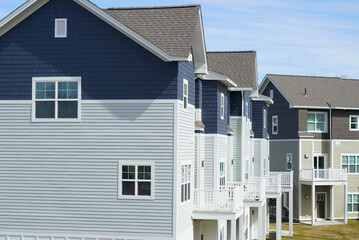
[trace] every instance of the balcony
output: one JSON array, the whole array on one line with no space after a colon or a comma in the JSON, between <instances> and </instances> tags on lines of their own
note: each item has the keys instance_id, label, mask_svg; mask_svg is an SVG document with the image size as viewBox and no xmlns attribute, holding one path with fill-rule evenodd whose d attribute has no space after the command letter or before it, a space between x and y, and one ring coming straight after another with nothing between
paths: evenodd
<instances>
[{"instance_id":1,"label":"balcony","mask_svg":"<svg viewBox=\"0 0 359 240\"><path fill-rule=\"evenodd\" d=\"M265 176L266 182L266 193L271 193L275 194L276 193L280 193L281 191L281 174L273 174Z\"/></svg>"},{"instance_id":2,"label":"balcony","mask_svg":"<svg viewBox=\"0 0 359 240\"><path fill-rule=\"evenodd\" d=\"M251 178L244 181L244 189L243 187L244 195L244 200L247 201L261 201L265 199L266 183L266 179L264 178Z\"/></svg>"},{"instance_id":3,"label":"balcony","mask_svg":"<svg viewBox=\"0 0 359 240\"><path fill-rule=\"evenodd\" d=\"M345 169L301 169L300 174L300 178L302 182L305 181L322 183L327 182L347 182L347 173Z\"/></svg>"},{"instance_id":4,"label":"balcony","mask_svg":"<svg viewBox=\"0 0 359 240\"><path fill-rule=\"evenodd\" d=\"M269 172L269 176L275 176L280 175L281 181L280 179L281 185L282 190L285 190L287 188L292 188L293 186L293 171L289 171L291 172Z\"/></svg>"},{"instance_id":5,"label":"balcony","mask_svg":"<svg viewBox=\"0 0 359 240\"><path fill-rule=\"evenodd\" d=\"M217 190L197 189L194 190L194 211L209 212L236 212L243 207L243 186L227 186Z\"/></svg>"}]
</instances>

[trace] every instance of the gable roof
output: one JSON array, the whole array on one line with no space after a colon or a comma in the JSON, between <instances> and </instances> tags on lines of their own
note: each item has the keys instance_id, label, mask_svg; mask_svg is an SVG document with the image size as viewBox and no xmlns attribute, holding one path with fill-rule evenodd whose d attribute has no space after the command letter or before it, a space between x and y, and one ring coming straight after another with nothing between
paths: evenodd
<instances>
[{"instance_id":1,"label":"gable roof","mask_svg":"<svg viewBox=\"0 0 359 240\"><path fill-rule=\"evenodd\" d=\"M165 61L191 61L190 53L192 46L195 57L195 67L196 73L207 73L207 63L203 29L200 9L199 5L164 7L132 8L116 8L103 10L88 0L75 0L73 1L83 7L151 52L160 58ZM0 21L0 37L45 4L52 0L29 0Z\"/></svg>"},{"instance_id":2,"label":"gable roof","mask_svg":"<svg viewBox=\"0 0 359 240\"><path fill-rule=\"evenodd\" d=\"M199 5L188 5L184 6L175 6L153 7L123 8L114 8L102 9L107 13L122 23L154 44L167 53L172 56L188 57L191 50L195 29L199 16Z\"/></svg>"},{"instance_id":3,"label":"gable roof","mask_svg":"<svg viewBox=\"0 0 359 240\"><path fill-rule=\"evenodd\" d=\"M359 109L359 96L358 92L359 86L359 80L355 79L346 79L335 77L300 76L294 75L283 75L267 74L260 88L260 92L261 94L271 81L284 96L293 108L319 108L327 109L331 107L335 109Z\"/></svg>"},{"instance_id":4,"label":"gable roof","mask_svg":"<svg viewBox=\"0 0 359 240\"><path fill-rule=\"evenodd\" d=\"M248 88L257 89L257 76L256 55L256 51L219 51L221 52L215 51L217 52L207 52L207 57L208 65L209 69L227 76L237 84L238 88Z\"/></svg>"}]
</instances>

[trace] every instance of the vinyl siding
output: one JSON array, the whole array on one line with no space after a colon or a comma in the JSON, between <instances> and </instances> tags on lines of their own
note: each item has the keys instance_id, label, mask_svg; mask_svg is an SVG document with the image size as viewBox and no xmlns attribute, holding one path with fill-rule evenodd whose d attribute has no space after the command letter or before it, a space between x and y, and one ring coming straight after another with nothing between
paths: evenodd
<instances>
[{"instance_id":1,"label":"vinyl siding","mask_svg":"<svg viewBox=\"0 0 359 240\"><path fill-rule=\"evenodd\" d=\"M227 152L228 136L218 135L217 136L217 147L216 145L217 151L217 158L216 165L217 171L216 183L219 188L220 167L220 162L223 161L224 161L224 169L226 176L226 181L228 181L227 171L227 167L226 169L228 163L227 160Z\"/></svg>"},{"instance_id":2,"label":"vinyl siding","mask_svg":"<svg viewBox=\"0 0 359 240\"><path fill-rule=\"evenodd\" d=\"M214 135L209 135L205 134L204 141L204 168L204 188L207 189L213 189L214 187L214 180L213 182L214 174L214 143L215 143L214 139Z\"/></svg>"},{"instance_id":3,"label":"vinyl siding","mask_svg":"<svg viewBox=\"0 0 359 240\"><path fill-rule=\"evenodd\" d=\"M172 195L173 183L173 148L174 108L173 103L86 103L82 102L82 121L78 123L30 123L31 104L0 104L0 177L0 227L3 232L40 232L47 233L124 235L128 236L141 234L138 229L150 236L172 237L173 214L172 209L173 199ZM117 199L118 175L118 164L120 160L135 162L155 161L155 189L154 200L135 200Z\"/></svg>"},{"instance_id":4,"label":"vinyl siding","mask_svg":"<svg viewBox=\"0 0 359 240\"><path fill-rule=\"evenodd\" d=\"M230 125L234 132L233 133L233 181L241 181L241 176L242 178L241 171L242 166L241 159L241 153L242 149L241 140L242 131L241 124L241 117L231 117L230 121L231 125Z\"/></svg>"},{"instance_id":5,"label":"vinyl siding","mask_svg":"<svg viewBox=\"0 0 359 240\"><path fill-rule=\"evenodd\" d=\"M333 120L332 129L332 138L335 139L355 139L359 140L359 131L352 131L351 132L349 122L350 124L350 115L354 115L357 116L359 115L359 111L339 110L332 110L332 122Z\"/></svg>"},{"instance_id":6,"label":"vinyl siding","mask_svg":"<svg viewBox=\"0 0 359 240\"><path fill-rule=\"evenodd\" d=\"M254 146L253 145L254 151L254 172L253 172L255 177L259 177L263 176L264 172L264 161L267 160L268 160L268 140L264 139L255 139L253 140Z\"/></svg>"},{"instance_id":7,"label":"vinyl siding","mask_svg":"<svg viewBox=\"0 0 359 240\"><path fill-rule=\"evenodd\" d=\"M191 219L193 208L193 203L194 175L194 158L195 160L194 149L195 134L194 131L194 105L188 105L188 109L184 109L182 101L178 105L178 141L177 145L178 167L177 173L178 179L178 186L177 190L178 202L177 200L178 208L178 225L177 236L180 240L182 234L186 234L187 231L193 228L192 219ZM191 192L191 200L185 203L181 203L181 169L182 163L191 164L192 173Z\"/></svg>"}]
</instances>

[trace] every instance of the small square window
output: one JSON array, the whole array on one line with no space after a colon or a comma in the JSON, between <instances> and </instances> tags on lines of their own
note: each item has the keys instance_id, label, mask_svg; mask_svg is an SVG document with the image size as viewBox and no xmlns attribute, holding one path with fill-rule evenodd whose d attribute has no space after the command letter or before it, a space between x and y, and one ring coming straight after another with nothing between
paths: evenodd
<instances>
[{"instance_id":1,"label":"small square window","mask_svg":"<svg viewBox=\"0 0 359 240\"><path fill-rule=\"evenodd\" d=\"M310 132L327 132L327 113L315 112L308 112L307 117L307 131Z\"/></svg>"},{"instance_id":2,"label":"small square window","mask_svg":"<svg viewBox=\"0 0 359 240\"><path fill-rule=\"evenodd\" d=\"M64 19L55 19L55 38L66 38L67 36L67 19L63 18Z\"/></svg>"},{"instance_id":3,"label":"small square window","mask_svg":"<svg viewBox=\"0 0 359 240\"><path fill-rule=\"evenodd\" d=\"M359 116L350 116L350 130L353 131L359 131Z\"/></svg>"}]
</instances>

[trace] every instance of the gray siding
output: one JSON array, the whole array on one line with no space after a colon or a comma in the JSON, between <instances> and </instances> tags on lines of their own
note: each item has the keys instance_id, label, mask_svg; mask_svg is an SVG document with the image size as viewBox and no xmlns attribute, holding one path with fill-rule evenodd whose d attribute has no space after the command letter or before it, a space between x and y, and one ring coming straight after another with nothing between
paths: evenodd
<instances>
[{"instance_id":1,"label":"gray siding","mask_svg":"<svg viewBox=\"0 0 359 240\"><path fill-rule=\"evenodd\" d=\"M298 130L301 132L307 132L307 115L308 111L315 112L320 112L327 113L328 119L327 125L328 133L314 133L310 132L305 134L306 135L314 136L311 138L318 139L329 139L330 135L330 120L329 111L313 109L298 109ZM347 118L349 124L349 117L348 119Z\"/></svg>"},{"instance_id":2,"label":"gray siding","mask_svg":"<svg viewBox=\"0 0 359 240\"><path fill-rule=\"evenodd\" d=\"M82 121L78 123L30 123L31 104L0 104L0 217L0 228L3 232L10 231L63 233L123 235L147 235L171 238L172 234L173 151L174 108L173 103L118 103L114 104L104 103L82 103ZM118 163L121 159L133 162L150 160L155 162L155 200L117 200L118 170ZM140 228L142 233L137 232Z\"/></svg>"},{"instance_id":3,"label":"gray siding","mask_svg":"<svg viewBox=\"0 0 359 240\"><path fill-rule=\"evenodd\" d=\"M333 110L332 113L332 122L333 120L332 129L333 129L332 134L332 138L335 139L359 139L359 131L350 131L349 120L350 122L350 115L359 115L359 111L339 110Z\"/></svg>"},{"instance_id":4,"label":"gray siding","mask_svg":"<svg viewBox=\"0 0 359 240\"><path fill-rule=\"evenodd\" d=\"M205 189L213 189L214 187L213 177L214 173L214 135L208 135L206 134L204 138L204 186Z\"/></svg>"},{"instance_id":5,"label":"gray siding","mask_svg":"<svg viewBox=\"0 0 359 240\"><path fill-rule=\"evenodd\" d=\"M230 125L234 132L233 133L233 181L241 181L241 170L242 166L241 161L241 133L242 130L241 125L241 117L231 117L230 120Z\"/></svg>"}]
</instances>

